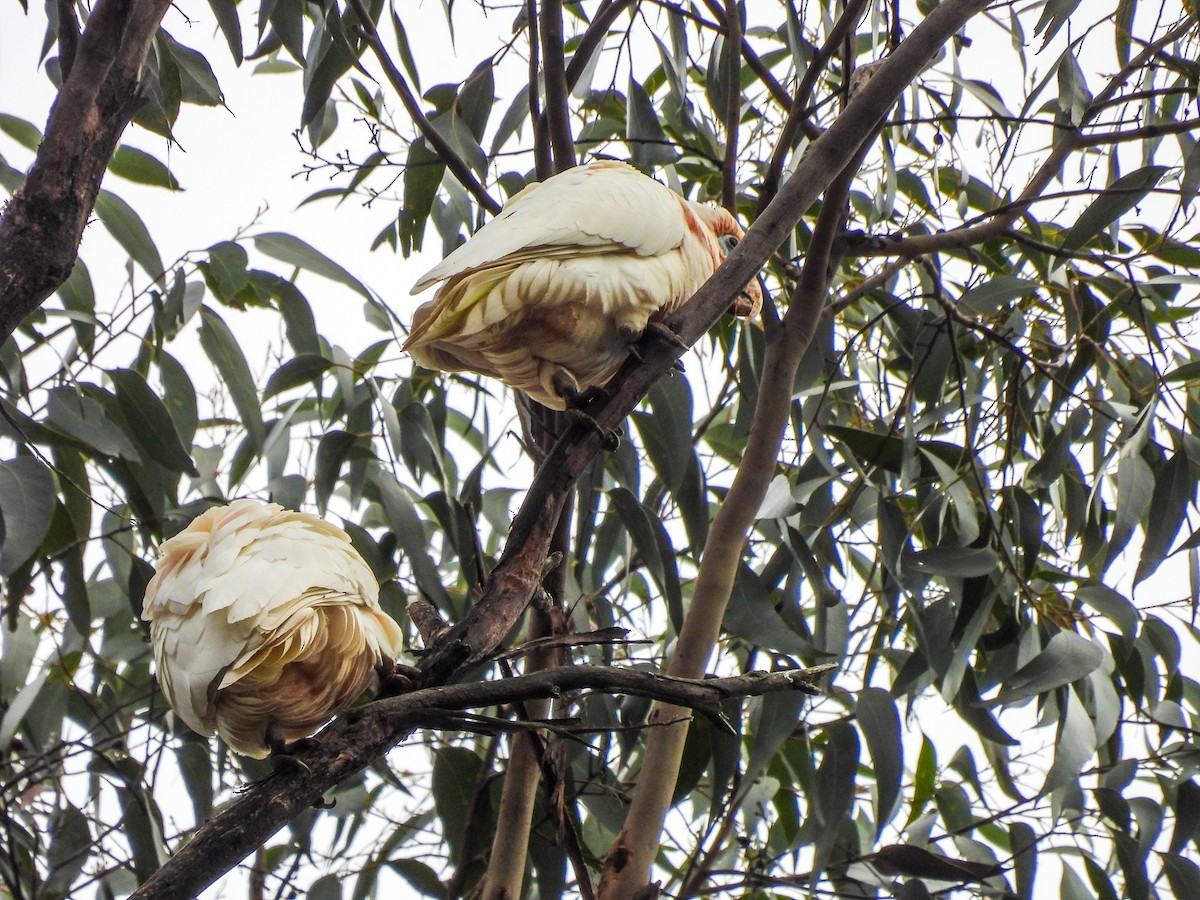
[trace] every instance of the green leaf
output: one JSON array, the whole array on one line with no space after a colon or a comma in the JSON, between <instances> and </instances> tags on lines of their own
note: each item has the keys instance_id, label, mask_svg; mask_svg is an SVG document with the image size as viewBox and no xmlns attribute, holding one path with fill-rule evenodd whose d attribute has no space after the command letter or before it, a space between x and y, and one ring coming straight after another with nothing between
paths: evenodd
<instances>
[{"instance_id":1,"label":"green leaf","mask_svg":"<svg viewBox=\"0 0 1200 900\"><path fill-rule=\"evenodd\" d=\"M302 354L286 362L272 374L263 390L263 401L293 387L317 381L323 373L332 367L333 363L324 357L310 354Z\"/></svg>"},{"instance_id":2,"label":"green leaf","mask_svg":"<svg viewBox=\"0 0 1200 900\"><path fill-rule=\"evenodd\" d=\"M626 138L633 163L638 166L647 167L658 165L668 165L676 161L678 154L673 144L669 142L649 97L643 87L631 77L629 81L628 108L626 128Z\"/></svg>"},{"instance_id":3,"label":"green leaf","mask_svg":"<svg viewBox=\"0 0 1200 900\"><path fill-rule=\"evenodd\" d=\"M444 896L445 887L439 879L436 872L427 864L417 859L388 860L387 865L401 876L415 889L421 892L421 896L439 898Z\"/></svg>"},{"instance_id":4,"label":"green leaf","mask_svg":"<svg viewBox=\"0 0 1200 900\"><path fill-rule=\"evenodd\" d=\"M1170 842L1170 853L1182 853L1190 842L1195 841L1200 835L1200 787L1192 777L1180 783L1176 791L1175 814L1175 825Z\"/></svg>"},{"instance_id":5,"label":"green leaf","mask_svg":"<svg viewBox=\"0 0 1200 900\"><path fill-rule=\"evenodd\" d=\"M1007 704L1016 703L1070 684L1085 677L1100 666L1104 659L1104 652L1095 643L1072 632L1057 632L1041 652L1003 682L1003 690L991 703Z\"/></svg>"},{"instance_id":6,"label":"green leaf","mask_svg":"<svg viewBox=\"0 0 1200 900\"><path fill-rule=\"evenodd\" d=\"M199 473L182 441L171 417L162 401L148 385L139 373L130 369L116 369L108 373L114 385L118 405L132 429L130 436L147 456L170 470L198 477Z\"/></svg>"},{"instance_id":7,"label":"green leaf","mask_svg":"<svg viewBox=\"0 0 1200 900\"><path fill-rule=\"evenodd\" d=\"M1155 187L1169 169L1165 166L1145 166L1118 179L1103 191L1085 210L1063 238L1062 247L1068 251L1078 249L1135 206Z\"/></svg>"},{"instance_id":8,"label":"green leaf","mask_svg":"<svg viewBox=\"0 0 1200 900\"><path fill-rule=\"evenodd\" d=\"M116 150L109 164L109 171L132 182L165 188L174 191L181 190L181 186L167 167L153 156L137 148L121 145Z\"/></svg>"},{"instance_id":9,"label":"green leaf","mask_svg":"<svg viewBox=\"0 0 1200 900\"><path fill-rule=\"evenodd\" d=\"M816 791L805 826L814 846L816 856L813 868L814 873L823 871L841 832L841 824L849 818L854 801L855 779L859 762L860 746L856 730L847 723L834 723L826 729L828 739L815 777Z\"/></svg>"},{"instance_id":10,"label":"green leaf","mask_svg":"<svg viewBox=\"0 0 1200 900\"><path fill-rule=\"evenodd\" d=\"M763 586L758 575L744 565L739 570L723 620L722 626L725 631L742 638L752 645L758 645L782 652L799 654L807 656L814 652L813 644L800 636L777 612L771 597Z\"/></svg>"},{"instance_id":11,"label":"green leaf","mask_svg":"<svg viewBox=\"0 0 1200 900\"><path fill-rule=\"evenodd\" d=\"M256 450L261 452L266 435L253 378L245 358L234 336L220 316L203 306L201 312L202 323L199 332L200 345L217 368Z\"/></svg>"},{"instance_id":12,"label":"green leaf","mask_svg":"<svg viewBox=\"0 0 1200 900\"><path fill-rule=\"evenodd\" d=\"M625 525L651 576L666 599L669 616L675 628L681 627L683 618L682 596L674 550L660 520L649 510L627 489L619 487L609 491L609 497Z\"/></svg>"},{"instance_id":13,"label":"green leaf","mask_svg":"<svg viewBox=\"0 0 1200 900\"><path fill-rule=\"evenodd\" d=\"M1121 594L1103 584L1081 586L1076 592L1077 598L1103 615L1116 625L1125 638L1132 640L1136 633L1140 616L1133 604Z\"/></svg>"},{"instance_id":14,"label":"green leaf","mask_svg":"<svg viewBox=\"0 0 1200 900\"><path fill-rule=\"evenodd\" d=\"M290 234L276 232L261 234L253 238L256 249L268 256L289 264L312 272L351 288L369 301L373 300L371 293L364 284L342 267L304 241Z\"/></svg>"},{"instance_id":15,"label":"green leaf","mask_svg":"<svg viewBox=\"0 0 1200 900\"><path fill-rule=\"evenodd\" d=\"M399 236L402 253L405 257L422 248L426 224L445 171L445 164L423 137L410 143L405 163L403 178L403 196L404 200L399 219Z\"/></svg>"},{"instance_id":16,"label":"green leaf","mask_svg":"<svg viewBox=\"0 0 1200 900\"><path fill-rule=\"evenodd\" d=\"M0 525L4 526L0 534L0 576L10 576L36 553L50 527L55 505L55 481L47 467L33 457L21 457L0 463Z\"/></svg>"},{"instance_id":17,"label":"green leaf","mask_svg":"<svg viewBox=\"0 0 1200 900\"><path fill-rule=\"evenodd\" d=\"M1010 301L1037 293L1041 286L1039 282L1010 276L1000 276L964 292L959 299L959 307L965 314L983 317L991 316L997 312L999 308Z\"/></svg>"},{"instance_id":18,"label":"green leaf","mask_svg":"<svg viewBox=\"0 0 1200 900\"><path fill-rule=\"evenodd\" d=\"M1180 450L1158 469L1145 526L1145 537L1134 581L1136 585L1155 572L1166 557L1183 521L1189 500L1194 494L1195 479L1186 451Z\"/></svg>"},{"instance_id":19,"label":"green leaf","mask_svg":"<svg viewBox=\"0 0 1200 900\"><path fill-rule=\"evenodd\" d=\"M95 310L95 295L88 269L81 259L76 258L70 274L67 279L58 289L58 294L63 303L64 308L79 315L72 320L72 325L81 348L90 356L93 348L96 329Z\"/></svg>"},{"instance_id":20,"label":"green leaf","mask_svg":"<svg viewBox=\"0 0 1200 900\"><path fill-rule=\"evenodd\" d=\"M417 93L421 93L419 70L415 63L403 23L394 6L388 5L397 41L401 62ZM529 108L526 104L526 113Z\"/></svg>"},{"instance_id":21,"label":"green leaf","mask_svg":"<svg viewBox=\"0 0 1200 900\"><path fill-rule=\"evenodd\" d=\"M68 896L72 885L89 859L91 847L91 835L86 816L72 805L67 804L54 812L49 824L50 847L48 854L48 876L41 889L47 897Z\"/></svg>"},{"instance_id":22,"label":"green leaf","mask_svg":"<svg viewBox=\"0 0 1200 900\"><path fill-rule=\"evenodd\" d=\"M904 764L904 756L899 714L894 700L889 692L878 688L864 688L859 694L856 710L856 719L863 733L874 768L875 780L875 815L876 837L880 835L893 816L899 800Z\"/></svg>"},{"instance_id":23,"label":"green leaf","mask_svg":"<svg viewBox=\"0 0 1200 900\"><path fill-rule=\"evenodd\" d=\"M36 126L26 120L4 113L0 113L0 131L8 135L30 151L37 152L42 140L42 134Z\"/></svg>"},{"instance_id":24,"label":"green leaf","mask_svg":"<svg viewBox=\"0 0 1200 900\"><path fill-rule=\"evenodd\" d=\"M48 398L46 422L63 433L73 436L104 456L119 456L138 463L141 458L134 444L117 425L110 420L99 403L69 387L60 387L50 390Z\"/></svg>"},{"instance_id":25,"label":"green leaf","mask_svg":"<svg viewBox=\"0 0 1200 900\"><path fill-rule=\"evenodd\" d=\"M1037 834L1031 826L1024 822L1012 822L1009 827L1009 839L1012 853L1017 900L1033 900L1037 858Z\"/></svg>"},{"instance_id":26,"label":"green leaf","mask_svg":"<svg viewBox=\"0 0 1200 900\"><path fill-rule=\"evenodd\" d=\"M343 463L357 439L356 435L340 430L333 430L322 436L317 449L314 488L318 509L324 514L330 497L337 482Z\"/></svg>"},{"instance_id":27,"label":"green leaf","mask_svg":"<svg viewBox=\"0 0 1200 900\"><path fill-rule=\"evenodd\" d=\"M430 555L431 545L424 525L407 493L394 478L380 477L377 484L387 522L413 571L420 593L441 610L448 611L453 607L442 583L438 570Z\"/></svg>"},{"instance_id":28,"label":"green leaf","mask_svg":"<svg viewBox=\"0 0 1200 900\"><path fill-rule=\"evenodd\" d=\"M206 58L198 52L179 43L164 30L160 29L159 33L178 69L180 76L181 99L186 102L211 106L223 105L224 98L216 78Z\"/></svg>"},{"instance_id":29,"label":"green leaf","mask_svg":"<svg viewBox=\"0 0 1200 900\"><path fill-rule=\"evenodd\" d=\"M310 887L307 893L307 900L341 900L342 895L341 888L341 880L339 876L330 874L318 878Z\"/></svg>"},{"instance_id":30,"label":"green leaf","mask_svg":"<svg viewBox=\"0 0 1200 900\"><path fill-rule=\"evenodd\" d=\"M1081 124L1091 105L1092 97L1086 85L1086 78L1073 53L1067 49L1060 59L1057 73L1058 77L1059 95L1058 101L1060 110L1070 124L1077 126Z\"/></svg>"},{"instance_id":31,"label":"green leaf","mask_svg":"<svg viewBox=\"0 0 1200 900\"><path fill-rule=\"evenodd\" d=\"M137 264L155 281L159 281L164 273L164 267L157 248L146 227L135 211L118 196L102 189L97 196L95 208L97 216L114 238Z\"/></svg>"},{"instance_id":32,"label":"green leaf","mask_svg":"<svg viewBox=\"0 0 1200 900\"><path fill-rule=\"evenodd\" d=\"M1194 897L1200 897L1200 868L1194 860L1187 857L1173 854L1163 854L1162 859L1163 867L1172 895L1177 898Z\"/></svg>"},{"instance_id":33,"label":"green leaf","mask_svg":"<svg viewBox=\"0 0 1200 900\"><path fill-rule=\"evenodd\" d=\"M1153 471L1140 455L1132 454L1121 459L1118 465L1116 515L1109 538L1105 560L1105 568L1118 557L1132 536L1135 526L1140 523L1150 506L1155 480Z\"/></svg>"},{"instance_id":34,"label":"green leaf","mask_svg":"<svg viewBox=\"0 0 1200 900\"><path fill-rule=\"evenodd\" d=\"M1041 793L1047 793L1074 781L1082 770L1084 765L1093 755L1095 748L1095 735L1092 722L1073 688L1068 687L1056 737L1054 760L1041 789Z\"/></svg>"},{"instance_id":35,"label":"green leaf","mask_svg":"<svg viewBox=\"0 0 1200 900\"><path fill-rule=\"evenodd\" d=\"M207 0L222 33L225 38L235 64L240 66L243 60L242 33L235 0Z\"/></svg>"},{"instance_id":36,"label":"green leaf","mask_svg":"<svg viewBox=\"0 0 1200 900\"><path fill-rule=\"evenodd\" d=\"M904 565L922 573L965 578L985 576L996 570L999 562L996 552L989 548L970 548L936 547L930 549L905 553L902 558Z\"/></svg>"},{"instance_id":37,"label":"green leaf","mask_svg":"<svg viewBox=\"0 0 1200 900\"><path fill-rule=\"evenodd\" d=\"M434 755L432 782L432 791L439 819L447 823L464 823L468 820L475 798L482 762L476 754L467 748L454 746L443 746ZM464 838L463 829L450 827L446 831L445 838L457 856Z\"/></svg>"},{"instance_id":38,"label":"green leaf","mask_svg":"<svg viewBox=\"0 0 1200 900\"><path fill-rule=\"evenodd\" d=\"M208 248L208 261L200 264L213 291L222 302L233 305L238 305L236 297L248 284L248 253L241 245L230 241L223 241Z\"/></svg>"}]
</instances>

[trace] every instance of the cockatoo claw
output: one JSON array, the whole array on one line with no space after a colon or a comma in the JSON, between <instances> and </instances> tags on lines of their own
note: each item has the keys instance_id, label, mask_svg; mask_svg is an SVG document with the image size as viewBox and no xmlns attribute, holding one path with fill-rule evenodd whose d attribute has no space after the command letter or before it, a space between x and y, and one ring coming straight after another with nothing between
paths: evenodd
<instances>
[{"instance_id":1,"label":"cockatoo claw","mask_svg":"<svg viewBox=\"0 0 1200 900\"><path fill-rule=\"evenodd\" d=\"M273 751L270 759L271 765L275 773L285 775L300 773L307 775L311 773L311 768L300 759L288 752L279 752Z\"/></svg>"},{"instance_id":2,"label":"cockatoo claw","mask_svg":"<svg viewBox=\"0 0 1200 900\"><path fill-rule=\"evenodd\" d=\"M312 750L321 746L320 742L314 738L306 737L289 744L280 736L274 724L267 728L265 739L266 743L271 752L270 761L275 772L282 774L292 774L297 773L310 774L312 770L297 754Z\"/></svg>"},{"instance_id":3,"label":"cockatoo claw","mask_svg":"<svg viewBox=\"0 0 1200 900\"><path fill-rule=\"evenodd\" d=\"M620 435L619 430L608 430L604 428L590 415L581 409L569 405L564 412L568 419L576 423L583 425L599 434L602 440L602 449L613 453L620 446Z\"/></svg>"},{"instance_id":4,"label":"cockatoo claw","mask_svg":"<svg viewBox=\"0 0 1200 900\"><path fill-rule=\"evenodd\" d=\"M638 342L645 343L656 340L670 344L683 350L689 349L689 345L681 338L677 332L661 321L652 320L647 322L646 327L638 338Z\"/></svg>"},{"instance_id":5,"label":"cockatoo claw","mask_svg":"<svg viewBox=\"0 0 1200 900\"><path fill-rule=\"evenodd\" d=\"M416 682L422 673L419 668L396 662L388 664L381 664L377 669L380 685L376 697L379 698L401 694L413 690Z\"/></svg>"}]
</instances>

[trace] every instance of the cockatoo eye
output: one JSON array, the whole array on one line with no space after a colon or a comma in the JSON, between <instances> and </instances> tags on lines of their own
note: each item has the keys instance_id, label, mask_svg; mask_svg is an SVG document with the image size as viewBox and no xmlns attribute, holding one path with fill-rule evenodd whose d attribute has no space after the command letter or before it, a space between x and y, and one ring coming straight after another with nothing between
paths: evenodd
<instances>
[{"instance_id":1,"label":"cockatoo eye","mask_svg":"<svg viewBox=\"0 0 1200 900\"><path fill-rule=\"evenodd\" d=\"M718 237L718 243L723 253L727 255L737 246L739 242L736 236L727 234Z\"/></svg>"}]
</instances>

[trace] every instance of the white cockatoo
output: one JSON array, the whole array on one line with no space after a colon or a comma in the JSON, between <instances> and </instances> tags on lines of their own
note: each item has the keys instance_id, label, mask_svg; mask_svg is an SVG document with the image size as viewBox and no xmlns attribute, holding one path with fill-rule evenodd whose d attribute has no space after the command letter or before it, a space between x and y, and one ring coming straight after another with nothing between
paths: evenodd
<instances>
[{"instance_id":1,"label":"white cockatoo","mask_svg":"<svg viewBox=\"0 0 1200 900\"><path fill-rule=\"evenodd\" d=\"M379 606L377 581L343 530L312 515L245 498L207 511L162 545L155 575L147 586L142 617L149 622L159 684L173 709L192 729L207 736L216 732L235 751L259 759L295 740L308 737L377 681L376 666L396 659L404 644L400 627Z\"/></svg>"},{"instance_id":2,"label":"white cockatoo","mask_svg":"<svg viewBox=\"0 0 1200 900\"><path fill-rule=\"evenodd\" d=\"M530 185L512 197L500 213L417 282L413 294L445 281L432 300L417 308L405 348L425 368L473 372L496 377L548 407L562 410L583 391L603 385L617 370L647 326L681 305L708 279L744 232L728 211L687 200L623 162L598 161ZM763 299L757 282L749 283L738 312L755 314Z\"/></svg>"}]
</instances>

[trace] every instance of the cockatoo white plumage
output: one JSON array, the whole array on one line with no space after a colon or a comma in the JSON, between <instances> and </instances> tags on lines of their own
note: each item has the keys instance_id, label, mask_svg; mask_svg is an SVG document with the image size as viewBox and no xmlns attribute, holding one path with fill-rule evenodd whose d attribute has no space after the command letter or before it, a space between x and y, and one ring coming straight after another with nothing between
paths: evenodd
<instances>
[{"instance_id":1,"label":"cockatoo white plumage","mask_svg":"<svg viewBox=\"0 0 1200 900\"><path fill-rule=\"evenodd\" d=\"M236 752L260 758L290 742L311 735L376 681L376 665L396 659L404 644L401 629L379 606L377 582L343 530L312 515L246 499L208 510L162 545L156 573L146 589L142 617L149 621L159 684L175 712L194 730L207 736L216 732Z\"/></svg>"},{"instance_id":2,"label":"cockatoo white plumage","mask_svg":"<svg viewBox=\"0 0 1200 900\"><path fill-rule=\"evenodd\" d=\"M471 371L499 378L548 407L562 410L576 394L605 383L615 372L646 327L683 303L710 277L743 232L734 218L725 210L689 201L625 163L601 160L530 185L512 197L500 213L417 282L413 294L444 280L433 300L418 307L405 347L422 366L449 371ZM750 282L738 311L755 314L763 298L756 282Z\"/></svg>"}]
</instances>

